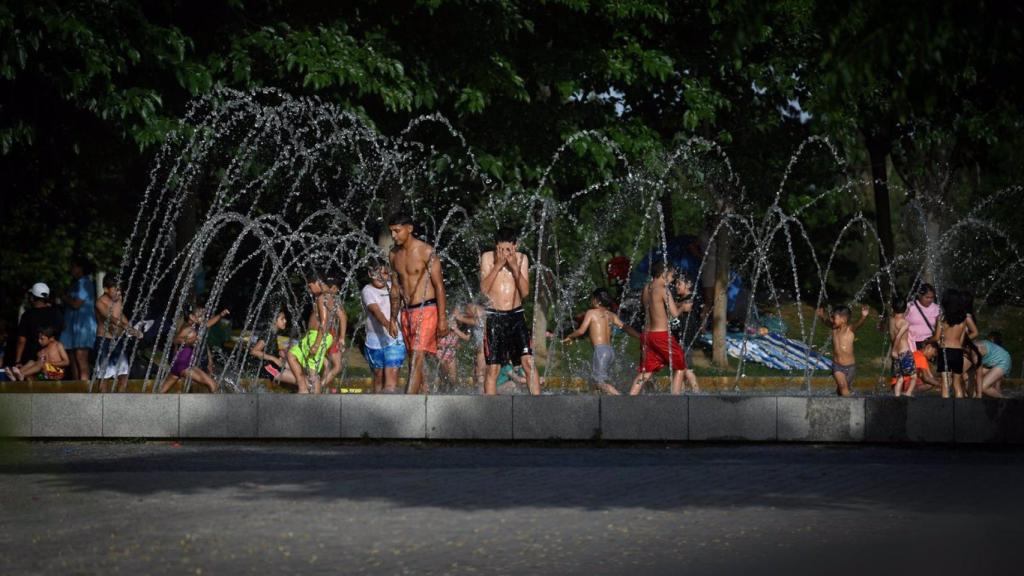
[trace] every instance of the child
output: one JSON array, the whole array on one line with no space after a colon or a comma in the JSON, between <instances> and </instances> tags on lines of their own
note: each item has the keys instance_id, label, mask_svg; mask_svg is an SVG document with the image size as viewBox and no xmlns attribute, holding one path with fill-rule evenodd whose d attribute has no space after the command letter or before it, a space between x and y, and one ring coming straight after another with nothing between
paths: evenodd
<instances>
[{"instance_id":1,"label":"child","mask_svg":"<svg viewBox=\"0 0 1024 576\"><path fill-rule=\"evenodd\" d=\"M910 345L909 336L909 323L905 317L907 309L907 303L899 298L895 298L892 304L892 316L888 322L888 331L891 342L890 357L892 364L892 380L895 396L900 397L905 389L912 394L916 379L916 372L913 352Z\"/></svg>"},{"instance_id":2,"label":"child","mask_svg":"<svg viewBox=\"0 0 1024 576\"><path fill-rule=\"evenodd\" d=\"M450 386L454 385L458 383L456 356L460 341L467 341L471 339L470 335L460 330L457 326L457 322L453 314L449 321L449 333L438 341L438 346L437 357L439 362L440 376L446 380Z\"/></svg>"},{"instance_id":3,"label":"child","mask_svg":"<svg viewBox=\"0 0 1024 576\"><path fill-rule=\"evenodd\" d=\"M347 327L347 314L344 309L344 305L339 295L340 289L340 281L335 277L329 277L325 283L327 290L325 296L325 300L327 316L327 321L324 325L333 342L328 351L328 367L323 377L322 386L325 390L329 389L335 377L341 373ZM332 388L332 392L338 391Z\"/></svg>"},{"instance_id":4,"label":"child","mask_svg":"<svg viewBox=\"0 0 1024 576\"><path fill-rule=\"evenodd\" d=\"M987 396L997 398L1002 398L1001 389L1001 384L1003 377L1009 374L1012 364L1011 357L1008 351L1001 346L1002 339L1000 333L994 331L989 334L988 338L976 341L975 346L981 355L979 368L976 376L977 386L977 398Z\"/></svg>"},{"instance_id":5,"label":"child","mask_svg":"<svg viewBox=\"0 0 1024 576\"><path fill-rule=\"evenodd\" d=\"M964 397L963 377L964 369L964 352L963 347L965 338L974 338L978 335L972 321L968 324L968 312L963 299L959 291L951 289L942 294L942 311L935 325L934 339L941 345L936 359L937 371L942 376L942 398L948 398L951 384L956 398Z\"/></svg>"},{"instance_id":6,"label":"child","mask_svg":"<svg viewBox=\"0 0 1024 576\"><path fill-rule=\"evenodd\" d=\"M851 313L851 309L843 304L834 308L831 315L826 315L824 308L819 308L817 312L822 321L830 327L833 346L833 376L837 385L837 395L842 396L851 396L851 386L855 382L856 369L854 351L855 332L863 325L869 313L868 308L862 306L860 319L854 324L849 324Z\"/></svg>"},{"instance_id":7,"label":"child","mask_svg":"<svg viewBox=\"0 0 1024 576\"><path fill-rule=\"evenodd\" d=\"M187 316L180 327L173 341L179 347L174 356L170 372L161 385L160 393L167 393L179 379L184 378L197 382L209 388L211 392L215 392L218 388L217 384L210 375L197 366L192 366L196 343L198 339L204 309L196 306ZM212 327L229 314L229 310L225 309L210 318L206 323L207 328Z\"/></svg>"},{"instance_id":8,"label":"child","mask_svg":"<svg viewBox=\"0 0 1024 576\"><path fill-rule=\"evenodd\" d=\"M461 311L457 310L454 315L456 321L466 327L466 332L471 335L477 350L474 371L474 383L482 393L487 369L484 346L484 329L486 317L486 312L484 307L472 302L467 302Z\"/></svg>"},{"instance_id":9,"label":"child","mask_svg":"<svg viewBox=\"0 0 1024 576\"><path fill-rule=\"evenodd\" d=\"M289 366L297 381L298 393L303 394L310 393L310 386L316 395L321 392L321 374L326 356L334 343L334 338L328 325L331 309L339 321L344 313L334 298L330 287L339 284L333 278L317 276L307 283L307 287L314 300L313 309L309 318L308 331L298 344L289 349L287 357Z\"/></svg>"},{"instance_id":10,"label":"child","mask_svg":"<svg viewBox=\"0 0 1024 576\"><path fill-rule=\"evenodd\" d=\"M63 380L66 368L70 363L66 350L58 338L59 334L53 326L42 326L38 332L37 339L40 349L36 359L21 366L12 368L11 371L15 380L24 380L39 373L39 379L47 381L58 381Z\"/></svg>"},{"instance_id":11,"label":"child","mask_svg":"<svg viewBox=\"0 0 1024 576\"><path fill-rule=\"evenodd\" d=\"M645 326L641 338L643 349L642 361L638 369L639 373L631 386L630 395L638 395L647 381L665 366L671 367L672 375L670 393L676 395L681 394L687 366L683 350L669 332L669 319L677 317L681 312L669 290L670 279L664 260L655 259L650 268L650 279L643 289L641 295L645 316Z\"/></svg>"},{"instance_id":12,"label":"child","mask_svg":"<svg viewBox=\"0 0 1024 576\"><path fill-rule=\"evenodd\" d=\"M364 355L369 366L373 373L373 393L396 393L399 371L405 359L407 351L400 331L393 338L388 330L389 321L391 314L390 289L390 273L386 262L375 261L370 264L368 271L370 282L361 289L361 299L366 321Z\"/></svg>"},{"instance_id":13,"label":"child","mask_svg":"<svg viewBox=\"0 0 1024 576\"><path fill-rule=\"evenodd\" d=\"M498 375L496 382L496 389L499 393L506 387L511 388L513 392L517 387L529 384L525 371L522 366L516 366L509 364L502 367Z\"/></svg>"},{"instance_id":14,"label":"child","mask_svg":"<svg viewBox=\"0 0 1024 576\"><path fill-rule=\"evenodd\" d=\"M142 338L142 333L131 326L130 322L124 314L125 305L117 279L110 274L103 278L103 293L97 298L94 306L97 328L97 335L94 347L95 358L93 363L94 377L100 381L100 392L110 392L113 379L118 380L115 390L126 391L130 366L128 356L125 350L127 339L125 334L137 338Z\"/></svg>"},{"instance_id":15,"label":"child","mask_svg":"<svg viewBox=\"0 0 1024 576\"><path fill-rule=\"evenodd\" d=\"M289 323L289 318L286 310L281 310L276 314L272 325L266 336L257 340L250 350L250 354L261 361L269 362L262 369L263 373L269 375L273 381L294 385L296 384L296 379L286 363L283 351L278 348L278 334L287 330Z\"/></svg>"},{"instance_id":16,"label":"child","mask_svg":"<svg viewBox=\"0 0 1024 576\"><path fill-rule=\"evenodd\" d=\"M918 344L919 349L913 351L914 367L914 376L908 381L904 379L907 384L903 389L903 393L909 397L913 396L915 391L927 391L939 388L940 384L934 375L931 370L930 363L936 356L939 350L937 343L934 340L928 339Z\"/></svg>"},{"instance_id":17,"label":"child","mask_svg":"<svg viewBox=\"0 0 1024 576\"><path fill-rule=\"evenodd\" d=\"M614 348L610 345L612 326L624 330L628 328L611 309L613 303L609 292L603 288L598 288L592 294L590 301L591 307L585 314L579 328L565 337L562 341L565 345L587 333L594 349L592 361L592 382L598 390L610 395L621 395L611 382L609 371L615 357Z\"/></svg>"}]
</instances>

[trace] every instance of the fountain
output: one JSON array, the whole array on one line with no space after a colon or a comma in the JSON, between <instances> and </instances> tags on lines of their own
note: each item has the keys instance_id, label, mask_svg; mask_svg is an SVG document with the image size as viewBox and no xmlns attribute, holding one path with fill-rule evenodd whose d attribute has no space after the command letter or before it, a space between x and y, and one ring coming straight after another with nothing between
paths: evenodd
<instances>
[{"instance_id":1,"label":"fountain","mask_svg":"<svg viewBox=\"0 0 1024 576\"><path fill-rule=\"evenodd\" d=\"M460 133L440 114L419 117L394 137L381 134L360 117L314 98L296 98L272 88L245 93L222 89L194 101L183 121L183 128L166 141L156 159L135 223L126 242L120 276L125 297L135 319L153 319L152 361L145 364L146 391L154 391L169 370L173 334L193 296L197 273L213 278L206 298L206 314L230 305L235 328L245 337L263 329L277 310L288 308L293 319L291 337L297 337L308 298L299 280L310 269L338 271L341 275L340 298L356 303L367 263L385 253L384 217L404 205L422 225L418 235L433 245L444 267L449 305L480 301L477 278L478 255L491 247L490 234L502 222L521 227L520 244L529 249L534 283L529 306L546 392L567 392L589 372L589 362L561 346L559 336L571 330L571 312L587 299L610 238L626 238L629 262L670 257L666 221L683 213L683 223L711 222L708 238L729 240L735 255L729 268L743 278L750 297L739 315L752 326L759 314L795 315L797 348L789 354L797 368L780 371L803 395L812 393L812 377L823 367L814 359L829 346L814 316L795 303L829 304L829 279L841 254L855 245L859 251L881 251L878 236L857 195L867 182L851 175L835 144L823 137L808 138L793 154L772 198L752 198L722 147L711 141L691 137L665 158L631 159L600 133L580 132L565 140L531 190L512 189L487 174ZM888 255L850 291L854 301L886 306L895 285L909 289L943 255L961 256L981 239L999 239L981 264L976 253L969 260L989 272L974 285L983 298L1020 279L1024 259L1005 231L979 214L1020 191L1017 186L979 204L926 248L912 246ZM617 175L555 199L558 169L580 142L594 142L614 153ZM794 204L786 188L803 157L823 153L835 168L821 188L800 191L804 201ZM216 377L226 391L244 392L243 381L258 371L244 339L219 361ZM810 235L806 218L844 204L849 210L826 251ZM757 335L744 332L733 347L740 358L731 377L731 391L741 393ZM924 229L924 210L947 210L916 198L902 214L906 229ZM639 323L636 283L622 287L622 318L628 323ZM626 379L632 362L625 337L616 340L619 374ZM349 323L359 338L362 314L351 304ZM472 354L459 354L459 374L472 373ZM676 212L666 215L661 198L671 193ZM200 214L192 214L193 198L210 199ZM687 351L702 344L699 330L685 341ZM881 378L885 351L871 363ZM695 274L703 272L709 253L706 245ZM201 349L209 333L202 329L196 349ZM346 364L340 377L346 382L353 368ZM939 268L952 271L956 262L941 262ZM955 278L934 279L940 288ZM426 379L437 381L436 365ZM196 220L194 231L182 222Z\"/></svg>"}]
</instances>

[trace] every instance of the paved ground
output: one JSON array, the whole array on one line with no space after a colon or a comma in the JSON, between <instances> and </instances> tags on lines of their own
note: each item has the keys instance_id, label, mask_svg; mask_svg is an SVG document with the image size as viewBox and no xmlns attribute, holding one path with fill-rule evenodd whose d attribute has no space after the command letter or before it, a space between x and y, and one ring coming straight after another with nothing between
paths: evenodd
<instances>
[{"instance_id":1,"label":"paved ground","mask_svg":"<svg viewBox=\"0 0 1024 576\"><path fill-rule=\"evenodd\" d=\"M953 448L913 448L810 446L619 446L611 447L496 445L269 443L58 443L0 444L0 565L4 574L436 573L519 574L718 574L730 572L804 574L1019 574L1024 533L1024 452Z\"/></svg>"}]
</instances>

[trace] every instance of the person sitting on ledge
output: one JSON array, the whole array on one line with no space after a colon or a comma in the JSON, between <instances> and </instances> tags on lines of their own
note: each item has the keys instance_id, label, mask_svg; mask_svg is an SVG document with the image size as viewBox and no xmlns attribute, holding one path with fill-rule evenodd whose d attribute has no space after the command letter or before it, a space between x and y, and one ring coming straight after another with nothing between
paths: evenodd
<instances>
[{"instance_id":1,"label":"person sitting on ledge","mask_svg":"<svg viewBox=\"0 0 1024 576\"><path fill-rule=\"evenodd\" d=\"M43 326L38 330L37 339L40 348L36 360L31 361L19 367L13 367L11 371L15 380L24 380L38 374L40 380L59 381L64 379L65 369L71 364L67 353L59 338L58 330L51 326Z\"/></svg>"}]
</instances>

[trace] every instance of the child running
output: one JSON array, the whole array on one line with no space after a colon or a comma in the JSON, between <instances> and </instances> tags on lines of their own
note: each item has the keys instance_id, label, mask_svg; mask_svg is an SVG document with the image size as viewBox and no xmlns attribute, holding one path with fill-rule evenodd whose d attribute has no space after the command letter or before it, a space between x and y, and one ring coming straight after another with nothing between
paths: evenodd
<instances>
[{"instance_id":1,"label":"child running","mask_svg":"<svg viewBox=\"0 0 1024 576\"><path fill-rule=\"evenodd\" d=\"M64 379L65 369L70 363L68 355L58 336L58 331L53 326L43 326L38 330L37 339L40 348L36 360L31 361L19 367L10 368L15 380L23 380L38 374L38 379L48 381L59 381Z\"/></svg>"},{"instance_id":2,"label":"child running","mask_svg":"<svg viewBox=\"0 0 1024 576\"><path fill-rule=\"evenodd\" d=\"M215 392L218 388L217 384L210 375L197 366L192 365L204 312L204 308L198 306L188 313L172 342L178 347L173 360L170 371L161 386L160 393L166 393L182 378L190 379L207 387L211 392ZM225 309L210 318L206 323L206 329L211 328L229 314L229 310Z\"/></svg>"},{"instance_id":3,"label":"child running","mask_svg":"<svg viewBox=\"0 0 1024 576\"><path fill-rule=\"evenodd\" d=\"M894 395L898 397L906 390L911 394L914 388L916 379L916 372L914 357L909 338L909 323L905 316L907 309L907 303L900 298L894 298L892 305L892 315L888 322L888 333L891 341L890 356L892 364L892 381L894 389Z\"/></svg>"},{"instance_id":4,"label":"child running","mask_svg":"<svg viewBox=\"0 0 1024 576\"><path fill-rule=\"evenodd\" d=\"M687 366L684 353L677 341L669 334L669 319L677 317L681 312L669 290L669 275L664 260L655 259L650 268L650 279L642 290L641 297L645 313L645 325L641 340L643 347L643 354L638 374L630 389L630 396L638 395L649 379L664 367L669 366L672 372L670 392L674 395L681 395Z\"/></svg>"},{"instance_id":5,"label":"child running","mask_svg":"<svg viewBox=\"0 0 1024 576\"><path fill-rule=\"evenodd\" d=\"M862 307L860 320L850 325L851 309L845 305L835 306L830 315L826 315L824 308L820 308L816 311L820 319L830 328L833 347L833 376L837 386L837 395L842 396L852 396L851 388L854 383L856 374L856 361L854 353L855 332L863 325L869 313L868 307Z\"/></svg>"},{"instance_id":6,"label":"child running","mask_svg":"<svg viewBox=\"0 0 1024 576\"><path fill-rule=\"evenodd\" d=\"M622 322L618 315L611 311L613 302L608 291L603 288L598 288L592 294L590 303L591 307L585 314L579 328L565 337L562 342L567 344L587 333L593 346L592 371L592 382L598 390L609 395L621 395L611 381L609 371L615 357L615 352L611 344L611 334L613 326L623 330L634 330Z\"/></svg>"}]
</instances>

